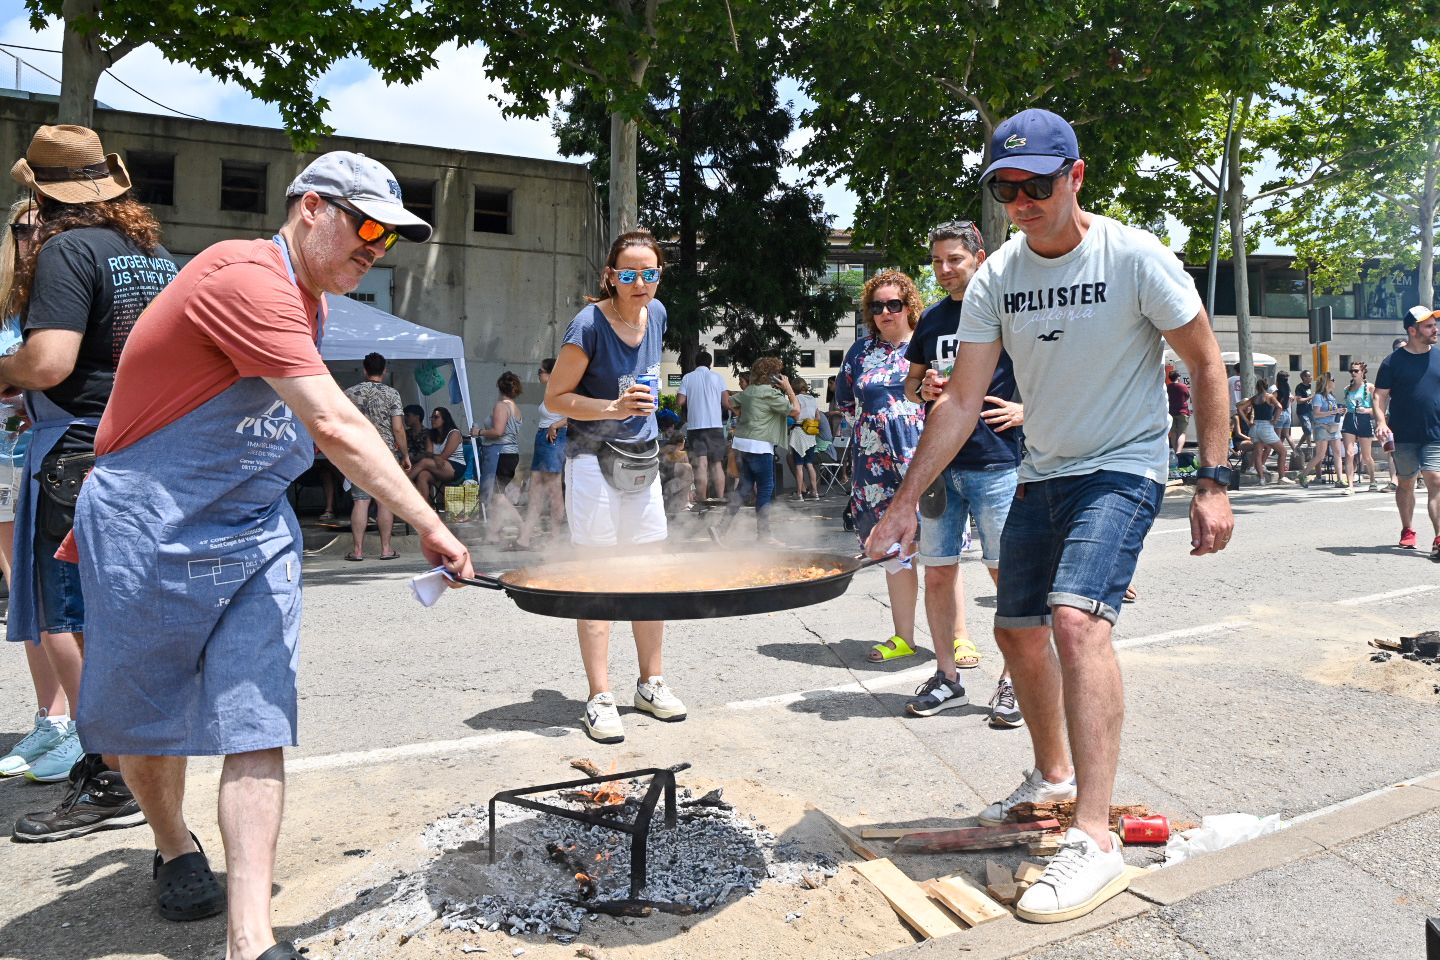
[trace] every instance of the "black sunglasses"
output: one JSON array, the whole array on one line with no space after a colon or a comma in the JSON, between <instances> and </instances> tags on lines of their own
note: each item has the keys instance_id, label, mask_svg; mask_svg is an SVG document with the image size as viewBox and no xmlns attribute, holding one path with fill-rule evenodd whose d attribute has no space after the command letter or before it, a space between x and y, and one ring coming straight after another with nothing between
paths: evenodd
<instances>
[{"instance_id":1,"label":"black sunglasses","mask_svg":"<svg viewBox=\"0 0 1440 960\"><path fill-rule=\"evenodd\" d=\"M905 309L905 302L900 299L892 299L885 301L874 301L869 305L870 313L874 316L879 316L886 312L891 313L902 313Z\"/></svg>"},{"instance_id":2,"label":"black sunglasses","mask_svg":"<svg viewBox=\"0 0 1440 960\"><path fill-rule=\"evenodd\" d=\"M328 203L349 216L357 224L356 229L357 236L367 244L383 241L384 249L390 250L400 237L395 231L330 197L321 197Z\"/></svg>"},{"instance_id":3,"label":"black sunglasses","mask_svg":"<svg viewBox=\"0 0 1440 960\"><path fill-rule=\"evenodd\" d=\"M1053 193L1055 183L1057 179L1068 174L1073 167L1074 161L1067 160L1055 173L1048 175L1041 175L1018 181L1004 181L994 178L988 181L987 186L993 198L1002 205L1014 202L1022 190L1030 199L1041 200L1048 199Z\"/></svg>"},{"instance_id":4,"label":"black sunglasses","mask_svg":"<svg viewBox=\"0 0 1440 960\"><path fill-rule=\"evenodd\" d=\"M10 230L12 234L17 241L23 241L29 239L34 233L36 229L36 224L19 222L9 223Z\"/></svg>"}]
</instances>

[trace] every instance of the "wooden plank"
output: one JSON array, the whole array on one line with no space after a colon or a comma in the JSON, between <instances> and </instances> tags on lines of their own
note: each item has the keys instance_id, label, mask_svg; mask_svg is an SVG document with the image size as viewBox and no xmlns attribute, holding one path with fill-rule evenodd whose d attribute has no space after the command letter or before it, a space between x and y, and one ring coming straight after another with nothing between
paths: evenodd
<instances>
[{"instance_id":1,"label":"wooden plank","mask_svg":"<svg viewBox=\"0 0 1440 960\"><path fill-rule=\"evenodd\" d=\"M1015 875L1016 882L1022 884L1031 884L1038 880L1046 868L1045 865L1026 861L1017 868Z\"/></svg>"},{"instance_id":2,"label":"wooden plank","mask_svg":"<svg viewBox=\"0 0 1440 960\"><path fill-rule=\"evenodd\" d=\"M1012 879L1002 884L988 884L986 888L988 895L998 902L1007 905L1013 905L1018 898L1020 891Z\"/></svg>"},{"instance_id":3,"label":"wooden plank","mask_svg":"<svg viewBox=\"0 0 1440 960\"><path fill-rule=\"evenodd\" d=\"M1008 813L1006 818L1008 822L1023 822L1054 819L1059 821L1062 828L1068 828L1073 823L1075 804L1074 800L1016 804ZM1152 812L1143 805L1131 804L1129 805L1112 805L1109 809L1109 821L1111 829L1119 833L1119 821L1122 816L1148 816Z\"/></svg>"},{"instance_id":4,"label":"wooden plank","mask_svg":"<svg viewBox=\"0 0 1440 960\"><path fill-rule=\"evenodd\" d=\"M884 895L899 916L926 939L933 939L957 932L962 928L929 899L921 887L902 872L887 857L851 865Z\"/></svg>"},{"instance_id":5,"label":"wooden plank","mask_svg":"<svg viewBox=\"0 0 1440 960\"><path fill-rule=\"evenodd\" d=\"M863 839L893 840L915 832L914 828L886 828L864 827L859 832L859 836Z\"/></svg>"},{"instance_id":6,"label":"wooden plank","mask_svg":"<svg viewBox=\"0 0 1440 960\"><path fill-rule=\"evenodd\" d=\"M1051 857L1058 853L1061 840L1060 835L1051 835L1028 843L1028 851L1032 856Z\"/></svg>"},{"instance_id":7,"label":"wooden plank","mask_svg":"<svg viewBox=\"0 0 1440 960\"><path fill-rule=\"evenodd\" d=\"M966 876L952 875L928 881L921 886L933 897L942 903L971 927L1008 916L1009 911L972 884Z\"/></svg>"},{"instance_id":8,"label":"wooden plank","mask_svg":"<svg viewBox=\"0 0 1440 960\"><path fill-rule=\"evenodd\" d=\"M1025 823L1014 823L991 827L985 826L910 834L895 840L895 851L908 853L940 853L1004 848L1040 839L1059 828L1059 823L1055 819Z\"/></svg>"},{"instance_id":9,"label":"wooden plank","mask_svg":"<svg viewBox=\"0 0 1440 960\"><path fill-rule=\"evenodd\" d=\"M879 860L882 856L867 844L851 830L812 804L807 803L805 809L820 816L845 843L858 855L867 861Z\"/></svg>"}]
</instances>

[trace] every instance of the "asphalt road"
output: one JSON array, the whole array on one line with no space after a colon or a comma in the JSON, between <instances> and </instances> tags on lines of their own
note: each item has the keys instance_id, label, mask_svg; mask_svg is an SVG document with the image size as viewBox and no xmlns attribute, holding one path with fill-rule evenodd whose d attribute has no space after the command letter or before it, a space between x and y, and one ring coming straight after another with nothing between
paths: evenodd
<instances>
[{"instance_id":1,"label":"asphalt road","mask_svg":"<svg viewBox=\"0 0 1440 960\"><path fill-rule=\"evenodd\" d=\"M990 731L983 717L1000 666L990 633L994 591L978 558L964 562L969 627L983 654L981 666L965 674L973 705L922 720L903 717L903 701L933 667L928 654L879 666L865 661L867 649L891 633L882 573L861 571L845 596L828 604L764 616L672 623L666 633L666 677L690 709L686 723L664 725L624 709L637 667L627 629L618 627L610 661L628 737L618 748L589 744L576 729L586 691L571 623L522 614L503 594L457 590L428 611L410 599L405 581L423 561L344 563L334 547L307 561L301 680L301 746L292 752L292 806L286 831L342 832L345 819L379 812L351 788L371 772L413 779L418 805L438 811L482 799L499 789L552 779L561 760L581 752L627 768L689 761L708 778L750 779L809 799L845 821L891 822L970 815L1018 783L1030 755L1025 731ZM1172 492L1147 542L1135 583L1141 600L1125 607L1115 636L1126 684L1127 716L1116 796L1187 820L1224 812L1304 814L1440 768L1440 741L1432 735L1440 704L1417 665L1370 665L1366 640L1440 627L1440 570L1422 551L1400 551L1392 495L1269 486L1236 494L1237 534L1219 557L1190 558L1186 494ZM148 835L127 830L61 845L0 847L0 870L16 895L0 905L0 957L190 956L163 946L125 952L121 945L43 949L34 942L40 921L65 915L64 900L79 897L57 874L73 858L120 851L143 864ZM817 504L779 504L776 535L792 546L855 550L854 536L840 531L838 495ZM1236 928L1211 911L1197 920L1181 905L1147 956L1189 957L1206 936L1217 938L1215 956L1251 956L1220 948ZM17 650L0 682L0 740L11 741L26 731L34 706ZM0 782L0 822L55 802L59 789ZM516 555L480 553L478 567L505 569ZM1253 898L1283 895L1286 876L1255 887ZM216 769L208 759L194 764L202 796ZM1338 940L1331 956L1390 956L1353 947ZM1345 886L1347 866L1341 856L1324 882ZM703 539L704 531L691 522L675 532ZM445 780L457 762L466 777Z\"/></svg>"}]
</instances>

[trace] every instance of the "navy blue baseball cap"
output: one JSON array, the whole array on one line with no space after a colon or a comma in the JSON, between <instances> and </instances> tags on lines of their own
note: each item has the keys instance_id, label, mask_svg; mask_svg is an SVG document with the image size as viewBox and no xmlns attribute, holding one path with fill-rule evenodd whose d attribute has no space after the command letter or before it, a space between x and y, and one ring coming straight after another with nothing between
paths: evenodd
<instances>
[{"instance_id":1,"label":"navy blue baseball cap","mask_svg":"<svg viewBox=\"0 0 1440 960\"><path fill-rule=\"evenodd\" d=\"M991 144L991 162L980 177L982 185L1000 169L1017 169L1040 175L1056 173L1065 162L1079 159L1078 143L1073 129L1068 121L1054 113L1041 109L1028 109L1003 121L995 130Z\"/></svg>"}]
</instances>

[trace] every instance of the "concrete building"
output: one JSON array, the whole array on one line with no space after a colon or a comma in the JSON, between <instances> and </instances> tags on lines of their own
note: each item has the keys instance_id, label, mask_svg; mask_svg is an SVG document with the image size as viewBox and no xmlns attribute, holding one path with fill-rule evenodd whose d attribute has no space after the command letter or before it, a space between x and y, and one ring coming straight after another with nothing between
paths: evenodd
<instances>
[{"instance_id":1,"label":"concrete building","mask_svg":"<svg viewBox=\"0 0 1440 960\"><path fill-rule=\"evenodd\" d=\"M496 399L495 381L504 369L513 369L527 386L522 401L539 403L538 360L556 354L567 325L596 284L607 246L604 213L585 165L342 137L323 137L314 153L296 154L282 130L103 109L97 109L94 122L107 150L121 154L134 181L136 195L150 206L163 225L165 245L183 261L213 243L230 238L268 236L282 223L284 188L316 154L335 149L358 151L386 163L400 181L406 205L437 228L432 241L423 245L399 243L370 272L353 296L400 317L463 338L477 416L483 418ZM56 98L0 89L0 155L7 165L24 153L37 126L54 122Z\"/></svg>"}]
</instances>

